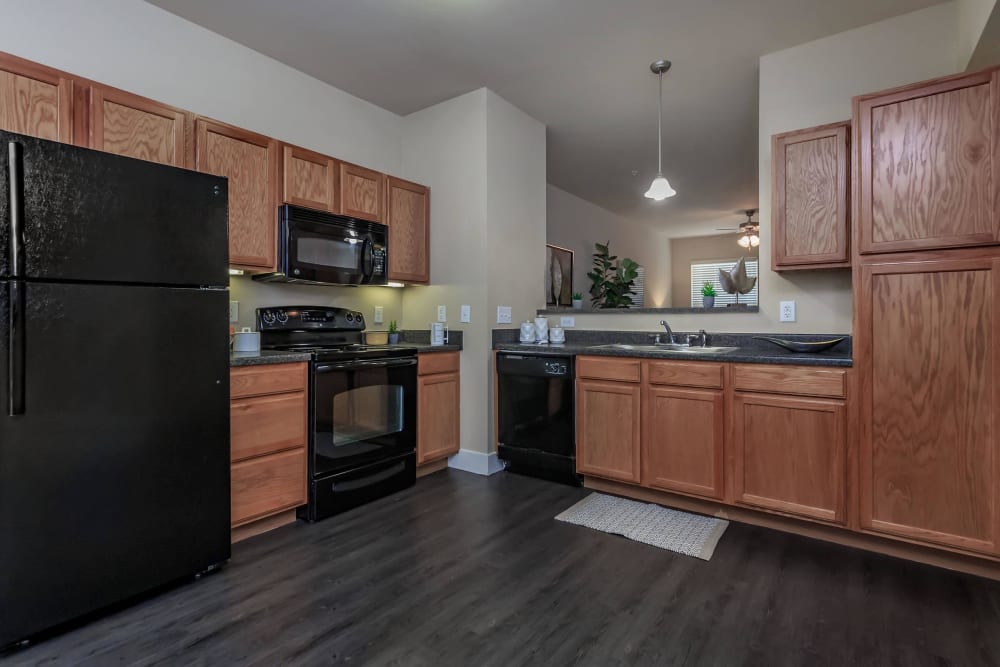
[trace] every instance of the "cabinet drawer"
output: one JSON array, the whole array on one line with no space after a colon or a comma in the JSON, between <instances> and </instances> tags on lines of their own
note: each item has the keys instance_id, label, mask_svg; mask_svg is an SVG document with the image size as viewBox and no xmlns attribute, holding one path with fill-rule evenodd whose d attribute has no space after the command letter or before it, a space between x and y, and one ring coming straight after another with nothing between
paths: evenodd
<instances>
[{"instance_id":1,"label":"cabinet drawer","mask_svg":"<svg viewBox=\"0 0 1000 667\"><path fill-rule=\"evenodd\" d=\"M231 521L233 526L299 506L306 503L306 452L305 447L293 450L256 458L235 464L231 468Z\"/></svg>"},{"instance_id":2,"label":"cabinet drawer","mask_svg":"<svg viewBox=\"0 0 1000 667\"><path fill-rule=\"evenodd\" d=\"M268 396L233 400L230 404L231 418L231 461L236 461L306 445L307 402L305 391Z\"/></svg>"},{"instance_id":3,"label":"cabinet drawer","mask_svg":"<svg viewBox=\"0 0 1000 667\"><path fill-rule=\"evenodd\" d=\"M295 391L304 391L307 383L307 365L304 361L300 363L251 366L233 368L230 372L231 388L231 399L272 394Z\"/></svg>"},{"instance_id":4,"label":"cabinet drawer","mask_svg":"<svg viewBox=\"0 0 1000 667\"><path fill-rule=\"evenodd\" d=\"M723 364L708 362L695 362L655 361L646 363L646 376L649 383L656 385L665 385L699 387L719 389L723 388Z\"/></svg>"},{"instance_id":5,"label":"cabinet drawer","mask_svg":"<svg viewBox=\"0 0 1000 667\"><path fill-rule=\"evenodd\" d=\"M791 366L776 366L748 364L735 364L733 370L733 383L736 390L784 394L844 398L846 394L845 384L846 370L837 369Z\"/></svg>"},{"instance_id":6,"label":"cabinet drawer","mask_svg":"<svg viewBox=\"0 0 1000 667\"><path fill-rule=\"evenodd\" d=\"M433 353L425 353L418 355L418 375L425 375L450 372L458 372L460 369L460 358L458 352L437 352Z\"/></svg>"},{"instance_id":7,"label":"cabinet drawer","mask_svg":"<svg viewBox=\"0 0 1000 667\"><path fill-rule=\"evenodd\" d=\"M577 360L576 373L577 377L584 378L631 382L639 382L641 378L640 366L641 362L637 359L628 359L608 357L580 356Z\"/></svg>"}]
</instances>

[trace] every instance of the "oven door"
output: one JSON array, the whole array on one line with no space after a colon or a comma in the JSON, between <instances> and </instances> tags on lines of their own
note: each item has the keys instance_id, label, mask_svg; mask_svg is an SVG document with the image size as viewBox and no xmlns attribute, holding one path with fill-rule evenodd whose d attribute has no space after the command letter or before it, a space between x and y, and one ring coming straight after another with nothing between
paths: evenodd
<instances>
[{"instance_id":1,"label":"oven door","mask_svg":"<svg viewBox=\"0 0 1000 667\"><path fill-rule=\"evenodd\" d=\"M417 360L412 357L380 360L363 360L333 363L315 362L313 400L313 475L317 477L339 472L415 451L416 443L416 402Z\"/></svg>"},{"instance_id":2,"label":"oven door","mask_svg":"<svg viewBox=\"0 0 1000 667\"><path fill-rule=\"evenodd\" d=\"M333 284L369 284L382 285L387 283L387 250L386 245L387 229L384 225L324 214L309 210L286 206L283 212L283 238L282 248L285 275L291 280Z\"/></svg>"}]
</instances>

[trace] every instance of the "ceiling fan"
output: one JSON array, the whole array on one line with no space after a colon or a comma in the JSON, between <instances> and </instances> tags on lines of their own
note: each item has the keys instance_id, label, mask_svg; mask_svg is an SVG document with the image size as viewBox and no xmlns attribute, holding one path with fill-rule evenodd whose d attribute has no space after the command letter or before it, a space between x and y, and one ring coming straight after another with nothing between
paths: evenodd
<instances>
[{"instance_id":1,"label":"ceiling fan","mask_svg":"<svg viewBox=\"0 0 1000 667\"><path fill-rule=\"evenodd\" d=\"M739 232L741 235L737 242L742 247L746 248L755 247L760 244L759 231L759 223L752 220L753 215L757 212L757 209L746 209L739 212L747 216L747 220L743 222L736 228L716 228L717 231L728 231Z\"/></svg>"}]
</instances>

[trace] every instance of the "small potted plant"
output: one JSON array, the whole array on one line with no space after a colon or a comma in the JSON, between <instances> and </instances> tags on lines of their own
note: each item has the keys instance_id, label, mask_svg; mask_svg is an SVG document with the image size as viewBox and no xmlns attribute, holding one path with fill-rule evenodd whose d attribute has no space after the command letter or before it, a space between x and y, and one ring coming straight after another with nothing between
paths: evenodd
<instances>
[{"instance_id":1,"label":"small potted plant","mask_svg":"<svg viewBox=\"0 0 1000 667\"><path fill-rule=\"evenodd\" d=\"M707 309L714 308L715 297L717 293L712 282L706 280L701 290L703 301L703 307Z\"/></svg>"},{"instance_id":2,"label":"small potted plant","mask_svg":"<svg viewBox=\"0 0 1000 667\"><path fill-rule=\"evenodd\" d=\"M389 324L388 333L388 343L391 345L395 345L399 343L399 334L396 320L391 320Z\"/></svg>"},{"instance_id":3,"label":"small potted plant","mask_svg":"<svg viewBox=\"0 0 1000 667\"><path fill-rule=\"evenodd\" d=\"M572 307L577 310L581 310L583 306L583 294L575 291L572 295Z\"/></svg>"}]
</instances>

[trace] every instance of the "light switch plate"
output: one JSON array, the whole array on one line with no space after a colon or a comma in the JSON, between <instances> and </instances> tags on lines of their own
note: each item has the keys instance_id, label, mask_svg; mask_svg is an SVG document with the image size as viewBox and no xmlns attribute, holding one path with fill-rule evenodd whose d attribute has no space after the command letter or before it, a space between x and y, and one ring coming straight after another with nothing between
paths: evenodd
<instances>
[{"instance_id":1,"label":"light switch plate","mask_svg":"<svg viewBox=\"0 0 1000 667\"><path fill-rule=\"evenodd\" d=\"M462 304L460 310L460 322L465 323L471 323L471 306L467 304Z\"/></svg>"},{"instance_id":2,"label":"light switch plate","mask_svg":"<svg viewBox=\"0 0 1000 667\"><path fill-rule=\"evenodd\" d=\"M229 301L229 320L231 323L235 323L239 321L239 301Z\"/></svg>"},{"instance_id":3,"label":"light switch plate","mask_svg":"<svg viewBox=\"0 0 1000 667\"><path fill-rule=\"evenodd\" d=\"M795 301L780 301L780 322L796 322L796 306Z\"/></svg>"},{"instance_id":4,"label":"light switch plate","mask_svg":"<svg viewBox=\"0 0 1000 667\"><path fill-rule=\"evenodd\" d=\"M570 328L575 327L575 317L570 316L570 317L564 316L560 318L560 327L565 328Z\"/></svg>"},{"instance_id":5,"label":"light switch plate","mask_svg":"<svg viewBox=\"0 0 1000 667\"><path fill-rule=\"evenodd\" d=\"M498 306L497 311L497 324L510 324L512 321L512 308L509 306Z\"/></svg>"},{"instance_id":6,"label":"light switch plate","mask_svg":"<svg viewBox=\"0 0 1000 667\"><path fill-rule=\"evenodd\" d=\"M445 305L437 305L437 322L447 322L447 310Z\"/></svg>"},{"instance_id":7,"label":"light switch plate","mask_svg":"<svg viewBox=\"0 0 1000 667\"><path fill-rule=\"evenodd\" d=\"M384 322L384 310L383 306L375 306L374 309L373 323L380 324Z\"/></svg>"}]
</instances>

